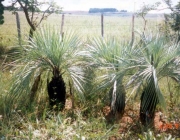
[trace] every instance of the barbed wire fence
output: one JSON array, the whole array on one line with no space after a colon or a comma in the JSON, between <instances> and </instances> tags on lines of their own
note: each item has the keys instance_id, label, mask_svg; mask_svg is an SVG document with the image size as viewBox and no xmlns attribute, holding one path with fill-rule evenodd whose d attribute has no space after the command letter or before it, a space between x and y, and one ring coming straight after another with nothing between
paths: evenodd
<instances>
[{"instance_id":1,"label":"barbed wire fence","mask_svg":"<svg viewBox=\"0 0 180 140\"><path fill-rule=\"evenodd\" d=\"M103 38L105 35L110 33L109 30L112 30L117 36L117 32L119 32L125 29L126 29L125 34L129 34L128 35L131 39L133 41L135 37L134 32L136 27L141 27L143 23L136 23L136 18L133 13L132 16L127 17L123 17L117 18L117 16L114 22L113 16L109 16L106 14L107 15L102 14L97 16L93 16L96 18L92 18L91 22L90 15L74 15L66 14L62 14L60 15L47 18L50 23L52 19L54 26L58 26L60 29L59 33L60 32L62 36L64 32L67 29L71 28L75 28L81 30L86 33L87 36L91 31L92 33L96 35L101 35ZM14 23L8 23L3 25L5 29L6 28L13 26L14 31L16 27L16 31L13 32L3 33L3 36L0 32L0 41L2 38L6 38L14 36L18 37L18 40L21 45L21 40L23 36L27 36L28 34L29 27L26 21L21 20L21 15L20 17L18 13L15 13L15 17ZM155 18L154 17L155 22L149 22L149 26L154 27L158 27L159 23L157 19ZM85 17L88 19L82 23L82 20L79 21L76 19L80 19L84 18ZM124 23L120 20L127 20ZM106 20L110 17L113 19ZM92 21L95 19L96 19L96 21Z\"/></svg>"}]
</instances>

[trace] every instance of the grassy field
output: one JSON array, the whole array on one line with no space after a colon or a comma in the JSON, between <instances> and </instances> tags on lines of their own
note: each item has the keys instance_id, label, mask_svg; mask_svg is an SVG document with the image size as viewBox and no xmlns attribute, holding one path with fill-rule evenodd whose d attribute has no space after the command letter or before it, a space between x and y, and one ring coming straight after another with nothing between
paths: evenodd
<instances>
[{"instance_id":1,"label":"grassy field","mask_svg":"<svg viewBox=\"0 0 180 140\"><path fill-rule=\"evenodd\" d=\"M96 139L101 140L135 140L139 139L144 140L152 140L156 138L157 140L172 139L180 139L179 130L173 129L161 130L153 128L147 131L141 124L138 119L139 115L139 103L133 100L133 97L130 97L131 89L127 89L128 100L123 118L115 120L108 115L110 109L105 100L105 97L102 97L102 94L98 94L85 101L81 101L79 97L75 96L75 107L72 109L72 99L68 86L68 95L65 109L61 112L51 111L48 107L48 97L46 89L41 89L39 90L34 102L30 105L26 104L26 99L22 98L18 103L27 105L19 107L15 101L13 104L11 114L5 114L10 107L7 103L8 97L6 96L11 86L11 80L13 72L11 69L3 69L1 62L5 61L0 56L0 139L21 140L50 140L92 140ZM101 16L79 15L65 15L64 32L71 30L76 31L83 37L83 41L86 42L92 37L101 36ZM132 17L126 17L104 16L104 33L105 37L112 37L120 39L122 41L127 40L131 40L132 28ZM161 79L160 86L166 99L168 108L167 113L163 112L163 114L168 122L179 121L180 113L179 109L180 105L179 98L179 86L169 79L169 83L165 82L168 79ZM10 46L15 46L17 43L17 32L15 15L12 15L11 12L6 11L4 15L5 17L5 23L0 26L0 47L8 48ZM161 28L164 22L162 17L157 18L147 18L147 28L150 32L157 33ZM53 14L45 21L41 24L47 24L54 25L59 31L61 24L61 15L57 15ZM25 39L28 35L29 27L23 13L19 12L23 39ZM135 30L142 32L144 24L142 18L135 18ZM162 110L159 106L156 112L162 112ZM112 122L108 122L109 118ZM139 100L139 98L135 100Z\"/></svg>"},{"instance_id":2,"label":"grassy field","mask_svg":"<svg viewBox=\"0 0 180 140\"><path fill-rule=\"evenodd\" d=\"M85 40L90 37L99 36L101 35L101 16L99 15L74 15L67 14L65 17L64 23L64 27L63 31L72 30L76 31L83 36ZM109 36L122 39L123 40L129 39L131 37L132 31L132 17L125 17L109 16L105 16L104 19L104 36ZM0 43L6 45L4 46L10 45L14 45L14 41L17 41L17 32L16 19L15 15L10 12L6 11L5 12L5 22L4 24L0 26ZM163 24L163 18L161 17L148 17L147 20L147 28L151 31L155 32L159 30L160 28L160 24ZM46 20L41 24L48 24L53 25L60 29L61 25L61 23L62 15L53 14ZM27 36L29 31L29 27L25 18L24 14L21 12L19 12L21 28L21 32L23 37ZM143 20L140 18L135 18L135 27L134 25L135 30L143 31Z\"/></svg>"}]
</instances>

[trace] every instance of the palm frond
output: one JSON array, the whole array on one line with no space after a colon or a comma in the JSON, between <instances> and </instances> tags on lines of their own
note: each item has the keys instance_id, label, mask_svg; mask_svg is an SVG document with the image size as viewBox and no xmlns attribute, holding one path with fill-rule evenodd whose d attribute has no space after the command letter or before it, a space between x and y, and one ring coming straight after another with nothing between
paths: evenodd
<instances>
[{"instance_id":1,"label":"palm frond","mask_svg":"<svg viewBox=\"0 0 180 140\"><path fill-rule=\"evenodd\" d=\"M16 61L14 69L15 73L12 87L11 88L10 93L14 93L12 95L17 97L20 96L24 96L30 93L35 79L40 73L44 76L48 76L46 78L42 77L42 79L48 79L53 76L53 72L56 68L60 73L66 80L66 82L72 81L75 89L83 93L82 83L85 80L84 75L82 68L84 61L82 58L82 48L83 44L80 39L79 35L72 31L65 32L63 39L56 28L48 26L39 28L35 33L34 36L31 40L26 43L28 44L22 46L24 54ZM43 88L47 89L45 84ZM50 74L44 74L48 72Z\"/></svg>"},{"instance_id":2,"label":"palm frond","mask_svg":"<svg viewBox=\"0 0 180 140\"><path fill-rule=\"evenodd\" d=\"M123 86L123 82L122 82L124 77L130 69L129 67L132 60L128 59L131 54L135 53L135 52L130 44L126 43L122 43L117 40L113 38L103 38L105 39L99 38L95 38L90 45L88 45L89 50L90 54L87 56L91 58L91 59L93 63L93 66L99 70L102 70L100 74L98 74L97 80L99 84L98 88L99 90L108 92L110 95L111 108L114 113L119 112L119 113L123 113L125 106L125 95L126 97L125 87Z\"/></svg>"},{"instance_id":3,"label":"palm frond","mask_svg":"<svg viewBox=\"0 0 180 140\"><path fill-rule=\"evenodd\" d=\"M166 106L164 97L162 92L159 86L159 82L161 78L165 77L169 77L173 79L177 82L179 82L180 75L179 70L180 63L179 59L179 55L180 45L176 42L167 41L165 37L158 34L157 36L147 38L143 34L142 44L138 45L135 49L139 51L138 52L134 51L136 55L133 55L130 57L129 64L126 68L130 70L134 69L132 72L132 76L130 76L126 86L128 87L132 85L133 86L133 92L130 94L137 93L136 95L137 97L137 94L142 93L141 98L140 116L141 120L145 122L150 114L151 122L153 119L156 107L158 103L166 110Z\"/></svg>"}]
</instances>

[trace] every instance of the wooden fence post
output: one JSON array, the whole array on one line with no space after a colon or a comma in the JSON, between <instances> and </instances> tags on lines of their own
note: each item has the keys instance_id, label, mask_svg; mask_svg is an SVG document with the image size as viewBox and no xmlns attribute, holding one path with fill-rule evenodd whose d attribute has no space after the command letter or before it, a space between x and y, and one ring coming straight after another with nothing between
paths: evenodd
<instances>
[{"instance_id":1,"label":"wooden fence post","mask_svg":"<svg viewBox=\"0 0 180 140\"><path fill-rule=\"evenodd\" d=\"M134 41L134 13L132 16L132 32L131 45L133 45Z\"/></svg>"},{"instance_id":2,"label":"wooden fence post","mask_svg":"<svg viewBox=\"0 0 180 140\"><path fill-rule=\"evenodd\" d=\"M62 14L61 29L60 33L63 39L64 31L63 33L64 21L64 14Z\"/></svg>"},{"instance_id":3,"label":"wooden fence post","mask_svg":"<svg viewBox=\"0 0 180 140\"><path fill-rule=\"evenodd\" d=\"M165 16L164 15L165 21L165 35L167 39L168 36L168 18Z\"/></svg>"},{"instance_id":4,"label":"wooden fence post","mask_svg":"<svg viewBox=\"0 0 180 140\"><path fill-rule=\"evenodd\" d=\"M101 15L101 34L103 38L104 36L104 17L102 13Z\"/></svg>"},{"instance_id":5,"label":"wooden fence post","mask_svg":"<svg viewBox=\"0 0 180 140\"><path fill-rule=\"evenodd\" d=\"M15 12L16 16L17 29L18 35L19 45L21 45L21 34L20 21L18 12Z\"/></svg>"}]
</instances>

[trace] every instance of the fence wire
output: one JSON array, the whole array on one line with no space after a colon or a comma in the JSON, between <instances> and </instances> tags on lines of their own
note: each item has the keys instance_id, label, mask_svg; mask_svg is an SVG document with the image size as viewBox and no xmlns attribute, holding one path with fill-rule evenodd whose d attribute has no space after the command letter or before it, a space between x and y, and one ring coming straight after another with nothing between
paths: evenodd
<instances>
[{"instance_id":1,"label":"fence wire","mask_svg":"<svg viewBox=\"0 0 180 140\"><path fill-rule=\"evenodd\" d=\"M88 15L70 15L68 14L64 16L63 32L64 31L71 29L72 30L78 30L78 32L84 36L102 35L101 34L101 27L102 29L101 17L100 15L96 16ZM130 37L132 33L132 18L131 16L127 17L113 16L106 16L105 14L103 22L103 27L104 35L113 36L126 37ZM17 32L17 27L15 15L9 14L11 13L6 13L5 16L5 22L4 24L0 26L0 42L8 40L12 40L13 38L17 37L18 33ZM62 22L62 15L58 15L54 14L50 16L46 20L42 22L42 25L47 24L58 27L60 29ZM160 25L161 25L163 21L162 17L155 17L151 18L148 18L147 27L152 30L158 30L159 26ZM20 18L21 36L23 37L28 35L30 27L29 26L25 18L23 13L18 14ZM143 20L139 18L135 18L134 27L135 30L141 30L142 32L144 24Z\"/></svg>"}]
</instances>

